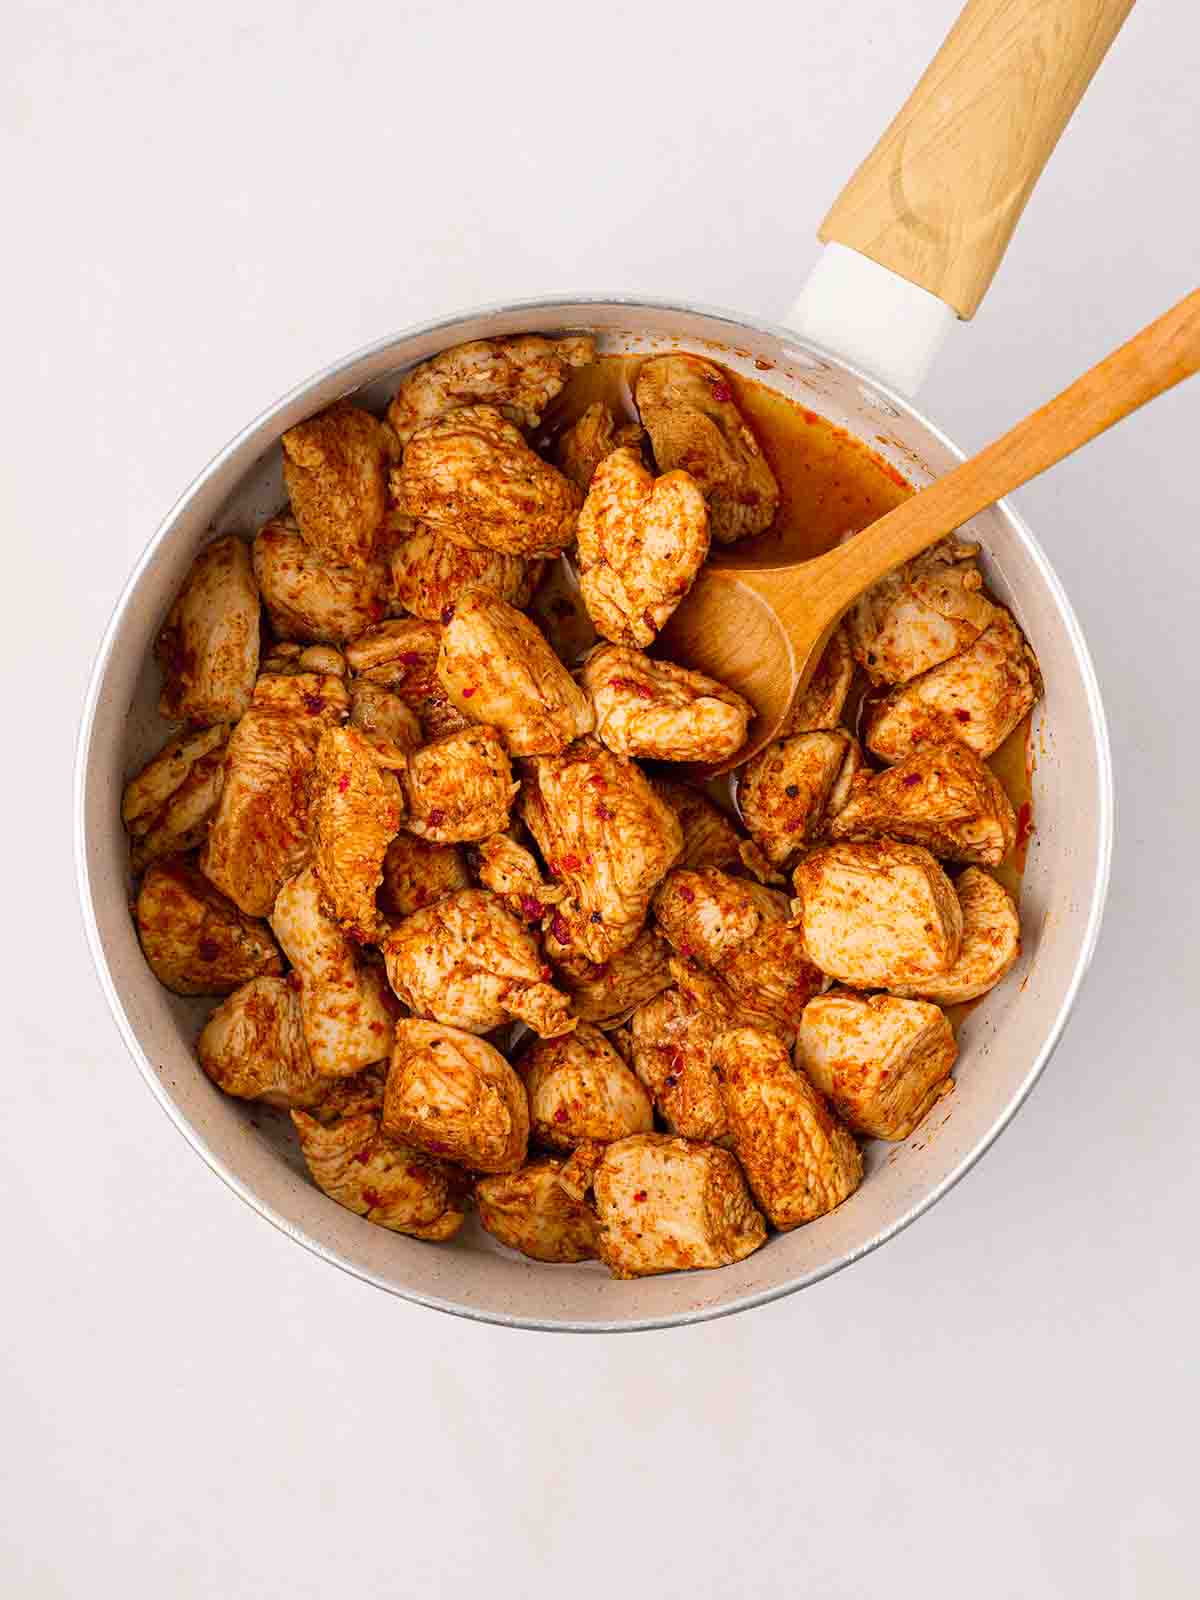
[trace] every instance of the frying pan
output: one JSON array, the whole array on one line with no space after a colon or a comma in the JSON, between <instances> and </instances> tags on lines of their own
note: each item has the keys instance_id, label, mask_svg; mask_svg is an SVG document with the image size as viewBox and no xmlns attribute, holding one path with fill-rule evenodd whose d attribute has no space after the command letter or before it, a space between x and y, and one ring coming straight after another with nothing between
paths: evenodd
<instances>
[{"instance_id":1,"label":"frying pan","mask_svg":"<svg viewBox=\"0 0 1200 1600\"><path fill-rule=\"evenodd\" d=\"M972 520L965 533L983 543L988 586L1012 609L1039 653L1047 685L1031 734L1035 828L1023 883L1023 955L1017 968L962 1024L956 1089L903 1144L867 1146L865 1183L845 1205L726 1269L617 1282L595 1263L550 1268L515 1257L470 1223L453 1245L434 1247L375 1227L330 1201L307 1179L285 1114L222 1096L197 1067L192 1046L210 1002L182 1000L160 987L143 960L129 912L129 874L119 806L125 780L165 741L150 646L175 590L212 530L250 532L283 502L279 435L344 394L380 408L410 366L464 340L528 331L593 330L602 351L638 355L693 349L785 393L865 441L917 486L952 467L962 453L910 400L953 322L975 312L1038 174L1133 0L971 0L909 101L835 203L820 232L826 247L793 314L783 326L693 305L598 294L488 306L408 329L346 357L291 392L246 427L197 477L164 519L126 585L99 649L85 705L76 765L76 853L84 919L102 985L131 1054L170 1118L212 1169L268 1220L327 1260L393 1293L456 1314L517 1326L609 1332L692 1322L760 1304L818 1281L886 1241L944 1195L1002 1131L1030 1092L1060 1037L1096 943L1107 886L1113 811L1109 746L1098 687L1082 632L1048 559L1024 521L1003 502Z\"/></svg>"}]
</instances>

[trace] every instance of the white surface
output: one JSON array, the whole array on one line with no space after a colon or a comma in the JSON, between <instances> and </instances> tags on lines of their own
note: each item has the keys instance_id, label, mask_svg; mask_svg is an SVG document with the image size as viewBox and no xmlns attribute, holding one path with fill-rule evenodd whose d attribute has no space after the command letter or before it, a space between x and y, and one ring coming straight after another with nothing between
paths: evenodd
<instances>
[{"instance_id":1,"label":"white surface","mask_svg":"<svg viewBox=\"0 0 1200 1600\"><path fill-rule=\"evenodd\" d=\"M664 293L782 316L816 254L815 223L941 40L955 4L847 0L705 11L680 2L577 13L562 5L149 7L27 3L6 16L5 664L10 722L4 790L8 1048L0 1093L7 1226L0 1594L18 1596L534 1595L764 1595L1181 1596L1194 1594L1195 1192L1197 1029L1195 544L1200 383L1175 393L1019 497L1076 601L1107 689L1119 782L1119 844L1107 930L1075 1021L1041 1087L997 1147L947 1201L882 1252L798 1298L711 1326L610 1340L512 1334L433 1316L333 1273L257 1219L209 1174L165 1121L124 1054L88 968L75 911L68 838L70 744L92 649L126 571L176 491L241 422L314 366L388 328L467 303L573 287ZM962 445L979 445L1191 288L1200 254L1192 7L1137 10L1042 181L982 313L949 342L922 399Z\"/></svg>"},{"instance_id":2,"label":"white surface","mask_svg":"<svg viewBox=\"0 0 1200 1600\"><path fill-rule=\"evenodd\" d=\"M807 337L832 349L857 366L867 368L905 396L912 397L920 390L941 348L958 320L954 310L929 292L855 250L832 241L822 249L798 299L784 320Z\"/></svg>"}]
</instances>

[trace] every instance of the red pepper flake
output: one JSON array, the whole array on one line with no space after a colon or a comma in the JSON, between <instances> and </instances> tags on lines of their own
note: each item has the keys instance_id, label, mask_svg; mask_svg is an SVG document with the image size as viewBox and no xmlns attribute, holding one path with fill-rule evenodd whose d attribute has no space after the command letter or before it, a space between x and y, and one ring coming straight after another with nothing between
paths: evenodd
<instances>
[{"instance_id":1,"label":"red pepper flake","mask_svg":"<svg viewBox=\"0 0 1200 1600\"><path fill-rule=\"evenodd\" d=\"M596 806L595 816L602 821L607 821L612 819L615 814L607 805L601 803Z\"/></svg>"},{"instance_id":2,"label":"red pepper flake","mask_svg":"<svg viewBox=\"0 0 1200 1600\"><path fill-rule=\"evenodd\" d=\"M712 394L715 401L722 402L729 402L732 398L732 392L728 385L722 382L712 384Z\"/></svg>"},{"instance_id":3,"label":"red pepper flake","mask_svg":"<svg viewBox=\"0 0 1200 1600\"><path fill-rule=\"evenodd\" d=\"M365 1165L370 1160L370 1153L369 1148L366 1148L356 1153L352 1158L356 1163Z\"/></svg>"},{"instance_id":4,"label":"red pepper flake","mask_svg":"<svg viewBox=\"0 0 1200 1600\"><path fill-rule=\"evenodd\" d=\"M678 887L678 893L681 899L690 904L694 902L695 898L694 892L689 888L680 884Z\"/></svg>"},{"instance_id":5,"label":"red pepper flake","mask_svg":"<svg viewBox=\"0 0 1200 1600\"><path fill-rule=\"evenodd\" d=\"M560 869L557 863L550 861L547 865L547 870L552 877L560 876Z\"/></svg>"},{"instance_id":6,"label":"red pepper flake","mask_svg":"<svg viewBox=\"0 0 1200 1600\"><path fill-rule=\"evenodd\" d=\"M648 1198L646 1190L639 1190L634 1193L633 1198L635 1202L644 1202Z\"/></svg>"},{"instance_id":7,"label":"red pepper flake","mask_svg":"<svg viewBox=\"0 0 1200 1600\"><path fill-rule=\"evenodd\" d=\"M920 782L920 775L914 772L906 775L903 779L903 786L908 787L914 786Z\"/></svg>"},{"instance_id":8,"label":"red pepper flake","mask_svg":"<svg viewBox=\"0 0 1200 1600\"><path fill-rule=\"evenodd\" d=\"M220 947L214 940L202 939L198 947L198 955L201 960L210 963L216 960L220 954Z\"/></svg>"},{"instance_id":9,"label":"red pepper flake","mask_svg":"<svg viewBox=\"0 0 1200 1600\"><path fill-rule=\"evenodd\" d=\"M558 1107L554 1113L554 1122L561 1124L567 1122L567 1110L563 1107Z\"/></svg>"},{"instance_id":10,"label":"red pepper flake","mask_svg":"<svg viewBox=\"0 0 1200 1600\"><path fill-rule=\"evenodd\" d=\"M651 612L647 609L642 612L642 619L646 627L652 631L657 631L657 624Z\"/></svg>"},{"instance_id":11,"label":"red pepper flake","mask_svg":"<svg viewBox=\"0 0 1200 1600\"><path fill-rule=\"evenodd\" d=\"M349 775L344 774L339 778L337 787L339 792L344 794L348 791L350 784L350 780Z\"/></svg>"},{"instance_id":12,"label":"red pepper flake","mask_svg":"<svg viewBox=\"0 0 1200 1600\"><path fill-rule=\"evenodd\" d=\"M462 690L462 698L465 699L471 698L476 692L476 687L474 686Z\"/></svg>"},{"instance_id":13,"label":"red pepper flake","mask_svg":"<svg viewBox=\"0 0 1200 1600\"><path fill-rule=\"evenodd\" d=\"M541 978L548 981L552 976L552 969L547 965L542 965L540 972Z\"/></svg>"},{"instance_id":14,"label":"red pepper flake","mask_svg":"<svg viewBox=\"0 0 1200 1600\"><path fill-rule=\"evenodd\" d=\"M564 870L569 871L579 871L581 864L579 857L573 854L569 854L561 858L561 865Z\"/></svg>"},{"instance_id":15,"label":"red pepper flake","mask_svg":"<svg viewBox=\"0 0 1200 1600\"><path fill-rule=\"evenodd\" d=\"M413 651L408 651L401 654L398 659L399 663L407 667L418 666L422 665L424 659L421 653Z\"/></svg>"},{"instance_id":16,"label":"red pepper flake","mask_svg":"<svg viewBox=\"0 0 1200 1600\"><path fill-rule=\"evenodd\" d=\"M629 690L644 699L653 699L653 691L649 686L627 677L614 677L609 679L609 687Z\"/></svg>"},{"instance_id":17,"label":"red pepper flake","mask_svg":"<svg viewBox=\"0 0 1200 1600\"><path fill-rule=\"evenodd\" d=\"M435 1141L430 1141L428 1148L432 1151L441 1154L446 1152L448 1148L446 1144Z\"/></svg>"},{"instance_id":18,"label":"red pepper flake","mask_svg":"<svg viewBox=\"0 0 1200 1600\"><path fill-rule=\"evenodd\" d=\"M970 712L964 708L957 708L954 714L957 720L964 723L970 720L971 716Z\"/></svg>"},{"instance_id":19,"label":"red pepper flake","mask_svg":"<svg viewBox=\"0 0 1200 1600\"><path fill-rule=\"evenodd\" d=\"M428 825L432 827L439 827L445 822L445 811L439 808L434 808L428 814L426 820Z\"/></svg>"},{"instance_id":20,"label":"red pepper flake","mask_svg":"<svg viewBox=\"0 0 1200 1600\"><path fill-rule=\"evenodd\" d=\"M685 959L693 958L694 950L689 944L685 943L680 945L679 952Z\"/></svg>"},{"instance_id":21,"label":"red pepper flake","mask_svg":"<svg viewBox=\"0 0 1200 1600\"><path fill-rule=\"evenodd\" d=\"M305 708L310 714L315 715L319 713L324 709L325 703L324 698L318 695L312 694L303 694L303 703Z\"/></svg>"},{"instance_id":22,"label":"red pepper flake","mask_svg":"<svg viewBox=\"0 0 1200 1600\"><path fill-rule=\"evenodd\" d=\"M545 911L541 902L531 895L523 895L520 899L520 908L523 915L530 922L540 920Z\"/></svg>"},{"instance_id":23,"label":"red pepper flake","mask_svg":"<svg viewBox=\"0 0 1200 1600\"><path fill-rule=\"evenodd\" d=\"M303 981L301 975L296 969L292 969L288 974L287 979L288 986L295 992L301 992L303 985Z\"/></svg>"},{"instance_id":24,"label":"red pepper flake","mask_svg":"<svg viewBox=\"0 0 1200 1600\"><path fill-rule=\"evenodd\" d=\"M365 944L367 941L367 936L358 928L353 927L346 929L347 936L351 942L358 944Z\"/></svg>"},{"instance_id":25,"label":"red pepper flake","mask_svg":"<svg viewBox=\"0 0 1200 1600\"><path fill-rule=\"evenodd\" d=\"M374 624L380 621L386 616L386 607L384 603L380 601L375 601L370 604L369 612L371 620Z\"/></svg>"},{"instance_id":26,"label":"red pepper flake","mask_svg":"<svg viewBox=\"0 0 1200 1600\"><path fill-rule=\"evenodd\" d=\"M380 1197L377 1191L372 1188L364 1188L362 1193L364 1201L370 1209L376 1207L380 1204Z\"/></svg>"},{"instance_id":27,"label":"red pepper flake","mask_svg":"<svg viewBox=\"0 0 1200 1600\"><path fill-rule=\"evenodd\" d=\"M562 915L556 911L551 919L551 932L556 941L564 945L569 944L570 934L569 927Z\"/></svg>"},{"instance_id":28,"label":"red pepper flake","mask_svg":"<svg viewBox=\"0 0 1200 1600\"><path fill-rule=\"evenodd\" d=\"M453 618L455 613L455 607L452 603L443 608L440 614L440 620L443 625L448 625Z\"/></svg>"},{"instance_id":29,"label":"red pepper flake","mask_svg":"<svg viewBox=\"0 0 1200 1600\"><path fill-rule=\"evenodd\" d=\"M587 782L591 786L602 789L606 786L606 779L602 776L597 774L588 778Z\"/></svg>"}]
</instances>

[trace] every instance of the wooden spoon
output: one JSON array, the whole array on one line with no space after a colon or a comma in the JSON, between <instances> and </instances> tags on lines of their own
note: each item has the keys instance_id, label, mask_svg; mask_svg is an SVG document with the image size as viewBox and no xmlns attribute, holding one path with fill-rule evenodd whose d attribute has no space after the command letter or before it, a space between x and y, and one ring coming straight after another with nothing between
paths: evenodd
<instances>
[{"instance_id":1,"label":"wooden spoon","mask_svg":"<svg viewBox=\"0 0 1200 1600\"><path fill-rule=\"evenodd\" d=\"M856 536L819 557L796 564L758 569L721 566L719 557L706 566L660 637L664 656L712 676L743 694L757 710L748 741L734 760L710 770L715 773L742 763L777 735L796 697L807 686L831 633L846 610L876 581L957 529L971 517L1058 462L1151 399L1200 370L1200 288L1042 407L971 459L919 491Z\"/></svg>"}]
</instances>

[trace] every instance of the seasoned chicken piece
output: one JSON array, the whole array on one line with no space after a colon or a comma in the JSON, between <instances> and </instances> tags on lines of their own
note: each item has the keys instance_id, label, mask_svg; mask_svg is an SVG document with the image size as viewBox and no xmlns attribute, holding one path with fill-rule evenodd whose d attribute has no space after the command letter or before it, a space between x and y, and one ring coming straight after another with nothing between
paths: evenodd
<instances>
[{"instance_id":1,"label":"seasoned chicken piece","mask_svg":"<svg viewBox=\"0 0 1200 1600\"><path fill-rule=\"evenodd\" d=\"M507 826L512 800L521 785L513 780L511 765L498 732L490 727L472 727L438 738L412 755L401 779L408 811L404 826L415 834L440 843L473 842L503 830Z\"/></svg>"},{"instance_id":2,"label":"seasoned chicken piece","mask_svg":"<svg viewBox=\"0 0 1200 1600\"><path fill-rule=\"evenodd\" d=\"M569 958L557 968L559 985L569 996L575 1013L581 1020L593 1023L604 1029L615 1029L630 1018L636 1009L662 991L671 982L668 964L669 946L651 927L645 927L628 947L616 953L604 964L591 963L584 958Z\"/></svg>"},{"instance_id":3,"label":"seasoned chicken piece","mask_svg":"<svg viewBox=\"0 0 1200 1600\"><path fill-rule=\"evenodd\" d=\"M197 1047L199 1063L209 1078L226 1093L241 1098L264 1101L285 1108L315 1105L327 1092L331 1081L317 1072L308 1052L304 1037L299 996L287 979L266 975L248 981L227 998L211 1014L200 1035Z\"/></svg>"},{"instance_id":4,"label":"seasoned chicken piece","mask_svg":"<svg viewBox=\"0 0 1200 1600\"><path fill-rule=\"evenodd\" d=\"M311 775L321 734L345 716L349 697L343 681L330 673L265 674L255 687L253 705L235 727L228 743L224 784L200 864L206 876L249 916L268 916L283 883L301 869L309 857L308 810Z\"/></svg>"},{"instance_id":5,"label":"seasoned chicken piece","mask_svg":"<svg viewBox=\"0 0 1200 1600\"><path fill-rule=\"evenodd\" d=\"M336 565L322 558L303 537L292 518L285 515L266 522L256 535L253 547L253 571L274 632L284 640L344 642L387 616L391 594L391 574L386 563L377 559L360 566Z\"/></svg>"},{"instance_id":6,"label":"seasoned chicken piece","mask_svg":"<svg viewBox=\"0 0 1200 1600\"><path fill-rule=\"evenodd\" d=\"M161 984L181 995L226 995L253 977L281 974L283 964L266 923L244 916L232 902L214 888L189 858L175 855L149 865L136 902L135 918L145 958Z\"/></svg>"},{"instance_id":7,"label":"seasoned chicken piece","mask_svg":"<svg viewBox=\"0 0 1200 1600\"><path fill-rule=\"evenodd\" d=\"M754 1205L737 1161L727 1149L661 1134L645 1132L607 1145L592 1179L600 1228L599 1255L616 1278L629 1278L668 1271L718 1267L740 1261L762 1245L767 1235L763 1218Z\"/></svg>"},{"instance_id":8,"label":"seasoned chicken piece","mask_svg":"<svg viewBox=\"0 0 1200 1600\"><path fill-rule=\"evenodd\" d=\"M617 424L611 408L605 401L596 401L588 407L578 419L559 436L554 449L555 460L561 471L586 494L595 472L601 461L618 448L629 447L639 451L644 435L643 429L636 423Z\"/></svg>"},{"instance_id":9,"label":"seasoned chicken piece","mask_svg":"<svg viewBox=\"0 0 1200 1600\"><path fill-rule=\"evenodd\" d=\"M310 866L288 881L279 892L270 920L276 938L295 969L291 979L300 985L301 1021L309 1053L317 1069L327 1077L347 1077L387 1056L396 1008L379 968L358 965L351 942L322 907L319 880Z\"/></svg>"},{"instance_id":10,"label":"seasoned chicken piece","mask_svg":"<svg viewBox=\"0 0 1200 1600\"><path fill-rule=\"evenodd\" d=\"M526 765L521 812L553 877L565 884L567 895L549 920L547 948L553 960L579 956L600 965L633 943L642 927L655 887L678 858L683 838L674 812L657 796L634 762L615 756L591 737L574 742L561 756L532 758Z\"/></svg>"},{"instance_id":11,"label":"seasoned chicken piece","mask_svg":"<svg viewBox=\"0 0 1200 1600\"><path fill-rule=\"evenodd\" d=\"M565 894L564 886L547 883L542 878L539 865L531 852L505 833L499 833L481 842L478 848L479 857L478 876L481 885L502 898L508 910L528 923L541 922L547 906L558 903Z\"/></svg>"},{"instance_id":12,"label":"seasoned chicken piece","mask_svg":"<svg viewBox=\"0 0 1200 1600\"><path fill-rule=\"evenodd\" d=\"M685 469L698 484L708 503L711 537L719 543L730 543L770 528L779 504L779 486L759 444L736 405L728 379L719 368L693 355L678 354L651 359L641 367L636 384L636 401L660 470Z\"/></svg>"},{"instance_id":13,"label":"seasoned chicken piece","mask_svg":"<svg viewBox=\"0 0 1200 1600\"><path fill-rule=\"evenodd\" d=\"M350 683L350 725L368 734L378 735L408 753L417 749L423 741L423 733L418 716L398 695L376 683L359 678Z\"/></svg>"},{"instance_id":14,"label":"seasoned chicken piece","mask_svg":"<svg viewBox=\"0 0 1200 1600\"><path fill-rule=\"evenodd\" d=\"M532 1140L549 1149L569 1151L584 1139L603 1143L653 1129L653 1111L645 1089L602 1032L588 1024L581 1024L572 1035L536 1043L517 1061L517 1069L525 1085L529 1101Z\"/></svg>"},{"instance_id":15,"label":"seasoned chicken piece","mask_svg":"<svg viewBox=\"0 0 1200 1600\"><path fill-rule=\"evenodd\" d=\"M544 570L542 563L491 550L465 548L404 517L404 530L398 532L391 545L389 557L394 599L398 605L419 618L447 623L464 591L475 587L488 590L520 610L527 606Z\"/></svg>"},{"instance_id":16,"label":"seasoned chicken piece","mask_svg":"<svg viewBox=\"0 0 1200 1600\"><path fill-rule=\"evenodd\" d=\"M745 742L748 725L755 712L746 700L710 677L611 643L592 652L582 670L581 681L594 702L597 737L616 754L648 759L715 763L733 756Z\"/></svg>"},{"instance_id":17,"label":"seasoned chicken piece","mask_svg":"<svg viewBox=\"0 0 1200 1600\"><path fill-rule=\"evenodd\" d=\"M806 951L798 930L789 925L789 903L784 895L758 884L736 879L716 868L697 870L677 869L670 874L655 897L654 912L659 927L681 957L703 964L719 981L729 1009L795 1031L806 1002L823 987L823 978Z\"/></svg>"},{"instance_id":18,"label":"seasoned chicken piece","mask_svg":"<svg viewBox=\"0 0 1200 1600\"><path fill-rule=\"evenodd\" d=\"M876 684L903 683L970 647L1001 612L982 592L982 577L975 562L981 547L949 537L879 581L850 609L845 624L854 656Z\"/></svg>"},{"instance_id":19,"label":"seasoned chicken piece","mask_svg":"<svg viewBox=\"0 0 1200 1600\"><path fill-rule=\"evenodd\" d=\"M284 482L302 535L322 560L332 564L363 567L370 562L386 509L388 470L399 453L391 430L363 409L342 400L322 413L288 430L282 437Z\"/></svg>"},{"instance_id":20,"label":"seasoned chicken piece","mask_svg":"<svg viewBox=\"0 0 1200 1600\"><path fill-rule=\"evenodd\" d=\"M863 1176L862 1156L853 1138L805 1076L793 1067L786 1045L776 1036L751 1027L723 1033L715 1045L714 1057L734 1149L755 1198L775 1227L786 1231L833 1210L858 1188Z\"/></svg>"},{"instance_id":21,"label":"seasoned chicken piece","mask_svg":"<svg viewBox=\"0 0 1200 1600\"><path fill-rule=\"evenodd\" d=\"M657 777L652 781L656 792L671 806L680 822L684 841L684 849L677 866L691 868L744 866L761 882L783 882L783 877L772 868L756 844L742 836L730 820L703 792L683 783Z\"/></svg>"},{"instance_id":22,"label":"seasoned chicken piece","mask_svg":"<svg viewBox=\"0 0 1200 1600\"><path fill-rule=\"evenodd\" d=\"M818 849L804 858L795 869L796 919L809 956L823 972L857 988L908 986L947 973L958 958L962 935L962 914L952 885L932 855L924 848L890 840L868 843L838 843Z\"/></svg>"},{"instance_id":23,"label":"seasoned chicken piece","mask_svg":"<svg viewBox=\"0 0 1200 1600\"><path fill-rule=\"evenodd\" d=\"M162 856L191 850L204 842L219 799L224 777L224 760L230 725L221 723L195 733L185 731L173 737L125 787L121 814L131 838L131 864L135 874Z\"/></svg>"},{"instance_id":24,"label":"seasoned chicken piece","mask_svg":"<svg viewBox=\"0 0 1200 1600\"><path fill-rule=\"evenodd\" d=\"M470 887L471 879L461 852L456 846L439 844L404 831L391 840L383 861L383 882L378 894L378 903L385 916L395 922L459 890Z\"/></svg>"},{"instance_id":25,"label":"seasoned chicken piece","mask_svg":"<svg viewBox=\"0 0 1200 1600\"><path fill-rule=\"evenodd\" d=\"M843 623L834 630L807 687L797 698L781 726L780 737L797 733L837 728L840 722L853 680L855 663L846 627Z\"/></svg>"},{"instance_id":26,"label":"seasoned chicken piece","mask_svg":"<svg viewBox=\"0 0 1200 1600\"><path fill-rule=\"evenodd\" d=\"M303 644L293 640L276 640L269 648L269 653L261 660L259 682L266 676L301 676L307 674L327 674L344 679L347 675L347 661L342 651L332 644L320 643ZM286 699L291 690L280 690Z\"/></svg>"},{"instance_id":27,"label":"seasoned chicken piece","mask_svg":"<svg viewBox=\"0 0 1200 1600\"><path fill-rule=\"evenodd\" d=\"M692 996L672 986L634 1012L631 1025L634 1070L651 1095L656 1108L672 1133L691 1139L715 1141L727 1136L727 1124L718 1080L713 1069L713 1050L717 1037L729 1026L725 1013L700 1007Z\"/></svg>"},{"instance_id":28,"label":"seasoned chicken piece","mask_svg":"<svg viewBox=\"0 0 1200 1600\"><path fill-rule=\"evenodd\" d=\"M832 794L854 740L844 729L795 734L769 743L741 771L737 799L742 818L770 865L783 868L822 831Z\"/></svg>"},{"instance_id":29,"label":"seasoned chicken piece","mask_svg":"<svg viewBox=\"0 0 1200 1600\"><path fill-rule=\"evenodd\" d=\"M407 373L388 409L388 422L403 445L421 426L454 410L484 402L498 408L512 422L528 430L537 426L549 402L557 397L575 369L587 366L595 359L595 341L592 335L569 335L551 339L534 333L471 341L444 351Z\"/></svg>"},{"instance_id":30,"label":"seasoned chicken piece","mask_svg":"<svg viewBox=\"0 0 1200 1600\"><path fill-rule=\"evenodd\" d=\"M573 540L582 497L575 485L531 450L518 429L490 405L473 405L421 426L408 443L401 466L392 474L392 490L405 513L456 544L526 558L555 556Z\"/></svg>"},{"instance_id":31,"label":"seasoned chicken piece","mask_svg":"<svg viewBox=\"0 0 1200 1600\"><path fill-rule=\"evenodd\" d=\"M381 1128L385 1073L373 1068L354 1077L333 1082L322 1100L309 1112L294 1109L292 1117L306 1164L315 1183L329 1197L367 1220L396 1232L431 1241L452 1239L465 1219L469 1183L461 1169L383 1136Z\"/></svg>"},{"instance_id":32,"label":"seasoned chicken piece","mask_svg":"<svg viewBox=\"0 0 1200 1600\"><path fill-rule=\"evenodd\" d=\"M701 489L686 472L674 471L655 479L633 447L621 447L605 457L595 471L577 526L581 594L599 634L618 643L643 646L651 644L690 588L709 550L709 514Z\"/></svg>"},{"instance_id":33,"label":"seasoned chicken piece","mask_svg":"<svg viewBox=\"0 0 1200 1600\"><path fill-rule=\"evenodd\" d=\"M258 669L260 645L260 603L247 544L231 534L206 546L195 558L155 641L154 655L164 677L158 707L163 718L204 725L234 721L248 709Z\"/></svg>"},{"instance_id":34,"label":"seasoned chicken piece","mask_svg":"<svg viewBox=\"0 0 1200 1600\"><path fill-rule=\"evenodd\" d=\"M346 659L357 677L392 692L417 716L427 739L438 738L466 727L466 719L452 706L437 677L436 669L443 629L436 623L406 618L384 622L365 631L346 646Z\"/></svg>"},{"instance_id":35,"label":"seasoned chicken piece","mask_svg":"<svg viewBox=\"0 0 1200 1600\"><path fill-rule=\"evenodd\" d=\"M318 746L311 788L309 824L313 863L325 904L346 934L357 942L376 942L387 926L376 906L376 892L383 880L383 860L389 844L400 829L403 807L401 788L395 773L408 765L404 752L351 727L327 728Z\"/></svg>"},{"instance_id":36,"label":"seasoned chicken piece","mask_svg":"<svg viewBox=\"0 0 1200 1600\"><path fill-rule=\"evenodd\" d=\"M849 1127L864 1136L896 1141L907 1138L939 1098L953 1090L951 1074L958 1048L948 1019L938 1006L885 994L867 996L839 989L813 999L805 1011L796 1045L796 1061Z\"/></svg>"},{"instance_id":37,"label":"seasoned chicken piece","mask_svg":"<svg viewBox=\"0 0 1200 1600\"><path fill-rule=\"evenodd\" d=\"M948 971L941 975L924 978L910 986L895 986L898 995L915 995L940 1005L954 1005L973 1000L989 991L1009 972L1020 954L1020 929L1016 905L1005 889L988 874L975 867L967 867L953 884L962 913L963 933L959 955Z\"/></svg>"},{"instance_id":38,"label":"seasoned chicken piece","mask_svg":"<svg viewBox=\"0 0 1200 1600\"><path fill-rule=\"evenodd\" d=\"M595 720L591 703L563 665L535 624L489 590L477 588L463 594L449 623L444 628L437 666L438 679L454 706L467 718L499 730L511 755L556 754L579 735L591 731Z\"/></svg>"},{"instance_id":39,"label":"seasoned chicken piece","mask_svg":"<svg viewBox=\"0 0 1200 1600\"><path fill-rule=\"evenodd\" d=\"M480 1035L518 1017L544 1038L568 1032L576 1026L567 998L546 981L552 974L544 965L534 936L487 890L463 889L406 918L383 940L382 949L388 977L397 996L415 1014Z\"/></svg>"},{"instance_id":40,"label":"seasoned chicken piece","mask_svg":"<svg viewBox=\"0 0 1200 1600\"><path fill-rule=\"evenodd\" d=\"M486 1041L454 1028L413 1018L398 1021L385 1091L382 1128L386 1136L484 1173L511 1172L521 1167L526 1159L529 1127L528 1106L523 1084L504 1057Z\"/></svg>"},{"instance_id":41,"label":"seasoned chicken piece","mask_svg":"<svg viewBox=\"0 0 1200 1600\"><path fill-rule=\"evenodd\" d=\"M1016 841L1016 817L999 780L968 747L956 741L922 748L896 765L878 773L861 775L844 807L828 825L830 839L860 839L884 835L924 846L941 859L996 866L1006 858Z\"/></svg>"},{"instance_id":42,"label":"seasoned chicken piece","mask_svg":"<svg viewBox=\"0 0 1200 1600\"><path fill-rule=\"evenodd\" d=\"M994 752L1042 694L1042 682L1036 658L1008 613L1002 611L971 648L896 689L872 709L866 726L867 750L887 763L897 763L924 745L960 740L983 759Z\"/></svg>"},{"instance_id":43,"label":"seasoned chicken piece","mask_svg":"<svg viewBox=\"0 0 1200 1600\"><path fill-rule=\"evenodd\" d=\"M531 1163L517 1172L482 1178L476 1182L474 1194L482 1226L503 1244L535 1260L548 1263L573 1263L595 1258L597 1252L598 1224L591 1208L568 1195L557 1179L564 1162L553 1157Z\"/></svg>"}]
</instances>

